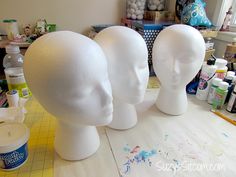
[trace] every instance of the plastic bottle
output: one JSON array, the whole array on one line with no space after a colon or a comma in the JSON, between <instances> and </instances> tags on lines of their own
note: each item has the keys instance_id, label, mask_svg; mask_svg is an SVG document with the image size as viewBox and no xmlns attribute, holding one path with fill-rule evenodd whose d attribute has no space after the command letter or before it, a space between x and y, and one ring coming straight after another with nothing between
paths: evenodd
<instances>
[{"instance_id":1,"label":"plastic bottle","mask_svg":"<svg viewBox=\"0 0 236 177\"><path fill-rule=\"evenodd\" d=\"M23 67L23 57L24 59L23 55L20 54L20 51L19 46L9 45L7 45L6 48L6 53L7 53L4 58L3 61L3 66L5 69L8 68L19 67Z\"/></svg>"},{"instance_id":2,"label":"plastic bottle","mask_svg":"<svg viewBox=\"0 0 236 177\"><path fill-rule=\"evenodd\" d=\"M216 90L218 87L220 82L222 82L222 79L218 78L214 78L212 81L211 87L210 87L208 96L207 100L209 104L212 104L213 102L213 98L214 100Z\"/></svg>"},{"instance_id":3,"label":"plastic bottle","mask_svg":"<svg viewBox=\"0 0 236 177\"><path fill-rule=\"evenodd\" d=\"M236 113L236 87L234 87L234 89L232 93L231 94L230 99L227 106L226 110L232 113Z\"/></svg>"},{"instance_id":4,"label":"plastic bottle","mask_svg":"<svg viewBox=\"0 0 236 177\"><path fill-rule=\"evenodd\" d=\"M31 95L31 93L28 88L24 77L23 70L23 55L20 54L20 50L18 46L9 45L7 46L6 47L6 53L7 53L3 60L4 71L5 73L8 86L8 89L11 90L18 90L20 98L21 97L27 97Z\"/></svg>"},{"instance_id":5,"label":"plastic bottle","mask_svg":"<svg viewBox=\"0 0 236 177\"><path fill-rule=\"evenodd\" d=\"M211 86L211 82L215 74L217 67L214 65L215 61L213 58L209 58L211 59L207 60L207 64L204 64L202 68L201 75L200 73L200 78L197 91L196 96L199 100L207 100L207 98L210 86Z\"/></svg>"},{"instance_id":6,"label":"plastic bottle","mask_svg":"<svg viewBox=\"0 0 236 177\"><path fill-rule=\"evenodd\" d=\"M216 89L215 96L213 100L212 108L215 109L222 109L223 106L225 101L226 96L228 92L229 83L228 85L228 83L223 81L224 82L220 82L219 85L220 86Z\"/></svg>"},{"instance_id":7,"label":"plastic bottle","mask_svg":"<svg viewBox=\"0 0 236 177\"><path fill-rule=\"evenodd\" d=\"M223 80L226 75L228 68L226 65L227 65L227 60L217 58L215 62L215 64L217 67L216 73L216 77L221 79Z\"/></svg>"}]
</instances>

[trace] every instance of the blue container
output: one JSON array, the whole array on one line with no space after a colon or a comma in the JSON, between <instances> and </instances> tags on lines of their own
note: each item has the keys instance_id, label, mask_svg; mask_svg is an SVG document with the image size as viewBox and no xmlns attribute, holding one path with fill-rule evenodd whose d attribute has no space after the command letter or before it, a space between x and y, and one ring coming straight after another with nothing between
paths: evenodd
<instances>
[{"instance_id":1,"label":"blue container","mask_svg":"<svg viewBox=\"0 0 236 177\"><path fill-rule=\"evenodd\" d=\"M28 156L28 147L27 143L29 138L29 130L24 124L20 123L3 123L1 124L0 125L0 169L5 170L13 170L18 168L24 164L27 160Z\"/></svg>"}]
</instances>

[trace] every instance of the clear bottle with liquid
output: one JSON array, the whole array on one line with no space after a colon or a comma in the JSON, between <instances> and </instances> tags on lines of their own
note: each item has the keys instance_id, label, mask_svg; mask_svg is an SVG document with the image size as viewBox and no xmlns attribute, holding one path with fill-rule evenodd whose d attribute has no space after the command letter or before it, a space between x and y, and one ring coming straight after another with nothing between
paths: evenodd
<instances>
[{"instance_id":1,"label":"clear bottle with liquid","mask_svg":"<svg viewBox=\"0 0 236 177\"><path fill-rule=\"evenodd\" d=\"M21 55L20 51L19 46L9 45L7 46L6 47L6 53L7 53L3 60L3 65L6 78L9 91L10 90L18 90L20 98L21 97L22 97L26 98L32 95L26 83L23 72L23 63L24 59L23 55Z\"/></svg>"},{"instance_id":2,"label":"clear bottle with liquid","mask_svg":"<svg viewBox=\"0 0 236 177\"><path fill-rule=\"evenodd\" d=\"M7 46L6 47L6 54L3 60L3 66L6 70L8 68L19 67L23 67L23 61L24 57L23 56L20 52L19 46L9 45Z\"/></svg>"}]
</instances>

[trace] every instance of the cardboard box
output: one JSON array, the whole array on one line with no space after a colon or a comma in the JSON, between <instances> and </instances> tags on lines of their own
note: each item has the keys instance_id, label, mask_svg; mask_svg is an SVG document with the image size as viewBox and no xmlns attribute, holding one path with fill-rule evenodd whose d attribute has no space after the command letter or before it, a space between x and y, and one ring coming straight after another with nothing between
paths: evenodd
<instances>
[{"instance_id":1,"label":"cardboard box","mask_svg":"<svg viewBox=\"0 0 236 177\"><path fill-rule=\"evenodd\" d=\"M175 14L173 12L167 11L145 11L144 14L144 19L147 20L151 20L157 22L174 22L175 18Z\"/></svg>"},{"instance_id":2,"label":"cardboard box","mask_svg":"<svg viewBox=\"0 0 236 177\"><path fill-rule=\"evenodd\" d=\"M142 20L133 20L125 18L121 18L121 25L131 28L132 28L134 22L142 22Z\"/></svg>"},{"instance_id":3,"label":"cardboard box","mask_svg":"<svg viewBox=\"0 0 236 177\"><path fill-rule=\"evenodd\" d=\"M206 50L205 54L205 58L204 61L207 61L210 57L211 59L211 55L214 54L215 50L216 49L212 49L210 50Z\"/></svg>"},{"instance_id":4,"label":"cardboard box","mask_svg":"<svg viewBox=\"0 0 236 177\"><path fill-rule=\"evenodd\" d=\"M218 31L212 30L199 30L203 37L205 38L209 37L213 38L217 37Z\"/></svg>"}]
</instances>

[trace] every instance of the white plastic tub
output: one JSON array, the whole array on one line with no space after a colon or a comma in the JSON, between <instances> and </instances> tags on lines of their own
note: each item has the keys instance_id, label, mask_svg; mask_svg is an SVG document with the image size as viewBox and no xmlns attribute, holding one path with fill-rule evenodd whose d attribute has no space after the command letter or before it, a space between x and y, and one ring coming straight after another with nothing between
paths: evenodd
<instances>
[{"instance_id":1,"label":"white plastic tub","mask_svg":"<svg viewBox=\"0 0 236 177\"><path fill-rule=\"evenodd\" d=\"M24 124L20 123L1 123L0 126L0 169L5 170L13 170L18 168L24 164L27 160L28 156L28 147L27 143L29 138L29 129Z\"/></svg>"}]
</instances>

